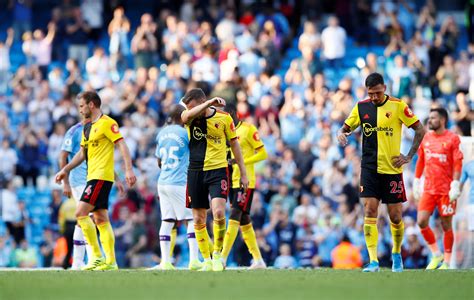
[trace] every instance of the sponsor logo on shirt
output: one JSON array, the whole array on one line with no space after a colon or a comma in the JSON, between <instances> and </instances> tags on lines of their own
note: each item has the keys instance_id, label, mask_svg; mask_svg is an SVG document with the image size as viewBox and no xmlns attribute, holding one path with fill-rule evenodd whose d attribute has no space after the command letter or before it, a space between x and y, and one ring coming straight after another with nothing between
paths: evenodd
<instances>
[{"instance_id":1,"label":"sponsor logo on shirt","mask_svg":"<svg viewBox=\"0 0 474 300\"><path fill-rule=\"evenodd\" d=\"M362 128L363 126L363 132L366 137L367 137L371 136L373 132L385 132L386 136L393 136L393 131L395 130L391 127L386 126L384 127L372 127L372 125L368 123L363 123Z\"/></svg>"},{"instance_id":2,"label":"sponsor logo on shirt","mask_svg":"<svg viewBox=\"0 0 474 300\"><path fill-rule=\"evenodd\" d=\"M439 162L443 163L447 162L447 156L446 154L433 152L431 150L427 149L425 149L425 155L427 159L438 159L439 161Z\"/></svg>"},{"instance_id":3,"label":"sponsor logo on shirt","mask_svg":"<svg viewBox=\"0 0 474 300\"><path fill-rule=\"evenodd\" d=\"M210 140L215 143L217 144L221 144L221 139L220 137L212 136L213 135L203 133L201 129L198 127L194 127L193 130L193 138L196 140L200 140L204 138Z\"/></svg>"}]
</instances>

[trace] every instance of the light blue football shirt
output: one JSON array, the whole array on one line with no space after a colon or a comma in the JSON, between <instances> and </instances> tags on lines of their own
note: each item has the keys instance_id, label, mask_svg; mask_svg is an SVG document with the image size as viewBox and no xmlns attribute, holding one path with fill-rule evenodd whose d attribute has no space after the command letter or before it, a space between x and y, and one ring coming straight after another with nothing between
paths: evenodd
<instances>
[{"instance_id":1,"label":"light blue football shirt","mask_svg":"<svg viewBox=\"0 0 474 300\"><path fill-rule=\"evenodd\" d=\"M77 152L81 151L81 142L83 126L82 123L78 123L73 126L66 132L61 148L61 150L68 152L68 161L71 161ZM79 166L70 171L69 180L71 187L85 186L87 181L87 165L85 160Z\"/></svg>"},{"instance_id":2,"label":"light blue football shirt","mask_svg":"<svg viewBox=\"0 0 474 300\"><path fill-rule=\"evenodd\" d=\"M169 125L164 128L158 133L156 141L157 141L157 146L155 154L156 157L160 158L161 162L161 170L158 181L158 184L163 185L177 185L181 186L186 185L187 179L187 171L189 163L189 139L186 129L178 125Z\"/></svg>"},{"instance_id":3,"label":"light blue football shirt","mask_svg":"<svg viewBox=\"0 0 474 300\"><path fill-rule=\"evenodd\" d=\"M469 178L470 182L469 201L470 204L474 204L474 160L472 160L463 166L463 168L462 173L460 181L464 184Z\"/></svg>"}]
</instances>

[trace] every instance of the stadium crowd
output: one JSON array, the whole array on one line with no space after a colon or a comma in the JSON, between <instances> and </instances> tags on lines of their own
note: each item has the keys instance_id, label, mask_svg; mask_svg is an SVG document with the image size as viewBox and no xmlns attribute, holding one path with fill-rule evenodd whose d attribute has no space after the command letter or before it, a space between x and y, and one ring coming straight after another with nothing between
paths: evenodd
<instances>
[{"instance_id":1,"label":"stadium crowd","mask_svg":"<svg viewBox=\"0 0 474 300\"><path fill-rule=\"evenodd\" d=\"M201 87L210 97L219 96L236 105L239 117L256 124L269 155L267 160L257 165L258 181L251 214L261 252L268 265L278 268L337 267L350 255L352 267L359 267L368 260L364 239L362 208L358 197L360 161L358 134L351 136L350 145L344 149L338 146L334 136L355 102L366 97L363 83L367 75L375 71L383 74L388 84L388 93L407 102L421 119L425 119L431 106L442 105L450 110L450 128L462 135L471 137L474 94L474 48L468 48L466 39L468 28L451 16L441 18L433 2L358 0L352 5L336 5L331 9L321 6L324 1L305 1L302 7L280 4L273 7L259 7L259 1L243 1L240 7L227 6L218 1L184 1L181 6L143 12L127 1L78 1L63 0L50 12L45 26L35 26L31 1L11 1L11 24L1 24L6 34L0 41L0 174L1 181L0 267L68 266L67 241L74 220L70 200L63 197L61 187L53 184L51 178L58 170L58 158L65 131L80 120L74 100L81 90L97 90L103 102L102 110L119 122L121 131L129 147L139 181L138 186L122 196L115 192L112 198L112 221L115 229L117 260L120 267L150 266L160 260L158 233L160 225L156 182L159 171L154 154L157 134L164 124L171 105L178 102L188 88ZM407 268L423 268L426 264L428 251L416 225L416 204L409 190L408 201L404 206L406 233L402 254ZM379 224L379 253L381 267L390 265L390 232L385 212ZM250 257L242 240L237 240L228 265L249 265ZM186 264L185 228L180 227L175 250L176 265ZM406 130L401 151L406 153L412 133ZM405 182L411 182L414 166L413 162L404 172ZM117 169L120 177L122 168L118 162Z\"/></svg>"}]
</instances>

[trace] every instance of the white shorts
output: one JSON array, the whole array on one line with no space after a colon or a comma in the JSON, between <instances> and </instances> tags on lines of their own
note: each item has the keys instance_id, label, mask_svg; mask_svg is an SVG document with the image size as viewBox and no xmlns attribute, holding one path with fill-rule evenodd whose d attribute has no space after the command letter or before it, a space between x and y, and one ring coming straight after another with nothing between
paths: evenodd
<instances>
[{"instance_id":1,"label":"white shorts","mask_svg":"<svg viewBox=\"0 0 474 300\"><path fill-rule=\"evenodd\" d=\"M474 204L469 204L468 207L468 228L470 231L474 231Z\"/></svg>"},{"instance_id":2,"label":"white shorts","mask_svg":"<svg viewBox=\"0 0 474 300\"><path fill-rule=\"evenodd\" d=\"M164 220L193 220L192 210L187 208L186 207L186 186L165 185L161 185L157 185L159 199L160 203L161 219Z\"/></svg>"},{"instance_id":3,"label":"white shorts","mask_svg":"<svg viewBox=\"0 0 474 300\"><path fill-rule=\"evenodd\" d=\"M84 190L86 186L84 185L85 186L81 186L71 187L72 192L72 196L74 200L75 200L78 204L80 200Z\"/></svg>"}]
</instances>

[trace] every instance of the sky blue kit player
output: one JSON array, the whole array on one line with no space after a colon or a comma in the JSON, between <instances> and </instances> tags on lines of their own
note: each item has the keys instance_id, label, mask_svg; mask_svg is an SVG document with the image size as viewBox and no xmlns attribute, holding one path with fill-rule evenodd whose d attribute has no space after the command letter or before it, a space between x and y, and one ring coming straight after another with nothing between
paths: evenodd
<instances>
[{"instance_id":1,"label":"sky blue kit player","mask_svg":"<svg viewBox=\"0 0 474 300\"><path fill-rule=\"evenodd\" d=\"M60 149L69 153L68 157L68 161L71 161L75 154L81 150L81 146L80 145L82 136L83 126L81 122L79 122L68 130L65 135L62 145ZM71 170L69 176L70 187L78 187L80 186L85 187L86 183L87 173L87 166L86 161L83 161L80 166Z\"/></svg>"},{"instance_id":2,"label":"sky blue kit player","mask_svg":"<svg viewBox=\"0 0 474 300\"><path fill-rule=\"evenodd\" d=\"M463 166L460 182L464 185L469 178L470 182L470 189L468 198L469 200L469 204L474 204L474 160L471 160Z\"/></svg>"},{"instance_id":3,"label":"sky blue kit player","mask_svg":"<svg viewBox=\"0 0 474 300\"><path fill-rule=\"evenodd\" d=\"M161 170L158 182L161 185L186 185L187 179L187 172L189 161L189 139L186 129L178 125L169 125L160 131L157 137L157 146L155 154L156 157L160 158L161 162Z\"/></svg>"}]
</instances>

